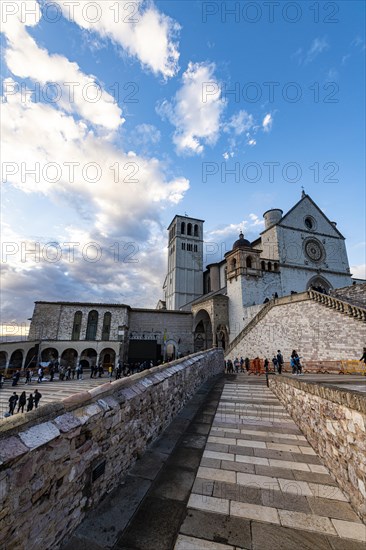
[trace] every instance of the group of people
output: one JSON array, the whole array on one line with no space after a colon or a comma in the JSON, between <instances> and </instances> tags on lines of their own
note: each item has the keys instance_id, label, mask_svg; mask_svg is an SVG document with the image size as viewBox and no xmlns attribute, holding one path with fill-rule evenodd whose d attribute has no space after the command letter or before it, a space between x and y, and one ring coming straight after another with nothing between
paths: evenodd
<instances>
[{"instance_id":1,"label":"group of people","mask_svg":"<svg viewBox=\"0 0 366 550\"><path fill-rule=\"evenodd\" d=\"M10 395L9 402L9 410L8 414L9 416L14 414L17 404L18 406L17 413L21 412L24 413L25 406L27 406L26 411L28 412L36 408L37 410L42 394L36 389L33 394L32 391L27 398L26 392L24 390L19 397L15 390L11 396Z\"/></svg>"},{"instance_id":2,"label":"group of people","mask_svg":"<svg viewBox=\"0 0 366 550\"><path fill-rule=\"evenodd\" d=\"M261 361L259 357L257 357L251 360L247 357L245 359L236 357L234 360L228 359L225 362L225 372L229 374L232 373L242 373L251 371L258 375L261 371ZM277 350L277 353L274 353L272 360L273 369L273 373L278 374L282 374L284 363L284 359L281 350ZM292 370L292 374L302 374L302 366L300 362L300 358L296 350L293 350L290 359L290 363ZM270 362L268 358L265 358L263 365L266 373L270 372Z\"/></svg>"}]
</instances>

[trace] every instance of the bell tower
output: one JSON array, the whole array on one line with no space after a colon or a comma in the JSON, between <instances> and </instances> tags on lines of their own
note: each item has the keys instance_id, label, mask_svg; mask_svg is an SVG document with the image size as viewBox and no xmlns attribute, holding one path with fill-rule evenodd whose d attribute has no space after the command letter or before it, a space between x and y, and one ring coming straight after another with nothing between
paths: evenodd
<instances>
[{"instance_id":1,"label":"bell tower","mask_svg":"<svg viewBox=\"0 0 366 550\"><path fill-rule=\"evenodd\" d=\"M165 294L166 308L169 310L176 310L199 297L203 294L203 223L205 221L185 216L176 215L172 221L168 228L169 233L168 256L168 271L165 284Z\"/></svg>"}]
</instances>

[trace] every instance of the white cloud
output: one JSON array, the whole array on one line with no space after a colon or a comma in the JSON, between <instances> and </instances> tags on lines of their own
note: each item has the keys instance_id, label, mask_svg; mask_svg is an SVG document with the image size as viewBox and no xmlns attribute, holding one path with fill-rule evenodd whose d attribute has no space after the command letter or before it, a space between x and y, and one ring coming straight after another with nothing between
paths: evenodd
<instances>
[{"instance_id":1,"label":"white cloud","mask_svg":"<svg viewBox=\"0 0 366 550\"><path fill-rule=\"evenodd\" d=\"M354 278L366 279L366 264L358 264L360 265L355 265L351 266L351 272Z\"/></svg>"},{"instance_id":2,"label":"white cloud","mask_svg":"<svg viewBox=\"0 0 366 550\"><path fill-rule=\"evenodd\" d=\"M96 33L102 38L107 38L120 47L129 55L135 57L146 67L156 74L160 74L165 78L173 77L178 71L179 52L176 37L180 28L179 24L169 17L159 11L152 3L142 0L136 0L132 2L128 0L92 2L97 8L86 9L84 2L69 2L62 0L54 0L60 6L65 17L74 22L83 29Z\"/></svg>"},{"instance_id":3,"label":"white cloud","mask_svg":"<svg viewBox=\"0 0 366 550\"><path fill-rule=\"evenodd\" d=\"M225 124L224 129L226 132L233 131L236 136L240 135L249 130L254 126L254 121L253 116L244 110L240 110L239 112L232 116L229 122Z\"/></svg>"},{"instance_id":4,"label":"white cloud","mask_svg":"<svg viewBox=\"0 0 366 550\"><path fill-rule=\"evenodd\" d=\"M18 77L31 79L36 85L33 99L37 102L43 102L54 93L56 98L50 102L70 113L78 113L84 120L109 131L117 129L124 121L121 110L116 103L113 97L103 89L94 76L84 74L80 69L77 63L71 62L64 56L55 54L51 55L44 49L39 47L26 30L25 26L20 22L12 19L4 28L8 43L4 53L5 61L10 71ZM19 88L19 84L10 79L6 79L4 89L8 97ZM23 101L27 101L30 94L23 93Z\"/></svg>"},{"instance_id":5,"label":"white cloud","mask_svg":"<svg viewBox=\"0 0 366 550\"><path fill-rule=\"evenodd\" d=\"M230 151L232 152L224 152L223 155L222 155L225 160L229 160L227 159L235 157L234 156L234 152Z\"/></svg>"},{"instance_id":6,"label":"white cloud","mask_svg":"<svg viewBox=\"0 0 366 550\"><path fill-rule=\"evenodd\" d=\"M325 37L321 38L315 38L312 43L309 49L306 53L304 61L305 65L313 61L316 57L329 48L329 44Z\"/></svg>"},{"instance_id":7,"label":"white cloud","mask_svg":"<svg viewBox=\"0 0 366 550\"><path fill-rule=\"evenodd\" d=\"M227 102L221 98L221 90L214 76L215 67L214 63L194 63L190 62L187 69L182 77L183 83L170 104L166 99L157 107L157 111L163 118L167 118L176 128L173 138L178 153L198 154L203 152L205 145L215 145L219 134L221 115Z\"/></svg>"},{"instance_id":8,"label":"white cloud","mask_svg":"<svg viewBox=\"0 0 366 550\"><path fill-rule=\"evenodd\" d=\"M253 139L249 139L247 143L249 144L247 145L254 146L257 144L256 140L252 138Z\"/></svg>"},{"instance_id":9,"label":"white cloud","mask_svg":"<svg viewBox=\"0 0 366 550\"><path fill-rule=\"evenodd\" d=\"M155 144L159 142L161 138L161 132L155 126L150 124L143 123L136 126L133 132L133 139L134 143L139 144L146 145L151 144Z\"/></svg>"},{"instance_id":10,"label":"white cloud","mask_svg":"<svg viewBox=\"0 0 366 550\"><path fill-rule=\"evenodd\" d=\"M262 127L264 132L270 132L271 129L273 124L273 118L271 114L269 113L264 116L262 123Z\"/></svg>"}]
</instances>

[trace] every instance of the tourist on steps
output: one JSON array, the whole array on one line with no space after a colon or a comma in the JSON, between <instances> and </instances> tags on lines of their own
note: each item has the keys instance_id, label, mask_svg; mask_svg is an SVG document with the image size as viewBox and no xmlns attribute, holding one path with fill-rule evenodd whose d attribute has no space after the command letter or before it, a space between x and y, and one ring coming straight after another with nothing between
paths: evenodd
<instances>
[{"instance_id":1,"label":"tourist on steps","mask_svg":"<svg viewBox=\"0 0 366 550\"><path fill-rule=\"evenodd\" d=\"M27 392L23 391L20 396L19 398L18 407L18 412L17 410L18 414L21 408L21 412L24 413L24 408L26 404L27 399L26 397L26 393Z\"/></svg>"},{"instance_id":2,"label":"tourist on steps","mask_svg":"<svg viewBox=\"0 0 366 550\"><path fill-rule=\"evenodd\" d=\"M42 396L42 394L36 389L34 392L34 403L36 410L38 407L38 405L40 400Z\"/></svg>"}]
</instances>

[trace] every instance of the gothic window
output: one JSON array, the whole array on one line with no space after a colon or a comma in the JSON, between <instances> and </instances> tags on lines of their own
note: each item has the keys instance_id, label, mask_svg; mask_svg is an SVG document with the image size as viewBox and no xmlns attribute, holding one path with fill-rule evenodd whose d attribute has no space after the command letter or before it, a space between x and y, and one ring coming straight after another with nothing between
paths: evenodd
<instances>
[{"instance_id":1,"label":"gothic window","mask_svg":"<svg viewBox=\"0 0 366 550\"><path fill-rule=\"evenodd\" d=\"M192 235L192 224L190 223L188 223L187 228L187 235L191 235L190 236Z\"/></svg>"},{"instance_id":2,"label":"gothic window","mask_svg":"<svg viewBox=\"0 0 366 550\"><path fill-rule=\"evenodd\" d=\"M194 226L194 236L198 237L199 236L198 233L198 226L196 223Z\"/></svg>"},{"instance_id":3,"label":"gothic window","mask_svg":"<svg viewBox=\"0 0 366 550\"><path fill-rule=\"evenodd\" d=\"M81 311L77 311L74 316L74 320L73 324L72 335L71 339L74 340L79 340L80 338L81 325L82 317L82 313Z\"/></svg>"},{"instance_id":4,"label":"gothic window","mask_svg":"<svg viewBox=\"0 0 366 550\"><path fill-rule=\"evenodd\" d=\"M111 318L111 314L110 312L106 312L104 315L102 331L102 340L104 341L108 341L110 338Z\"/></svg>"},{"instance_id":5,"label":"gothic window","mask_svg":"<svg viewBox=\"0 0 366 550\"><path fill-rule=\"evenodd\" d=\"M98 312L95 310L93 310L89 312L88 317L86 335L85 339L88 340L96 340L97 329L98 319Z\"/></svg>"},{"instance_id":6,"label":"gothic window","mask_svg":"<svg viewBox=\"0 0 366 550\"><path fill-rule=\"evenodd\" d=\"M197 245L194 245L194 252L197 252L198 250L198 249Z\"/></svg>"},{"instance_id":7,"label":"gothic window","mask_svg":"<svg viewBox=\"0 0 366 550\"><path fill-rule=\"evenodd\" d=\"M248 268L252 268L252 259L249 255L246 259L246 267Z\"/></svg>"},{"instance_id":8,"label":"gothic window","mask_svg":"<svg viewBox=\"0 0 366 550\"><path fill-rule=\"evenodd\" d=\"M182 246L182 250L185 250L186 248L186 243L182 243L181 248Z\"/></svg>"},{"instance_id":9,"label":"gothic window","mask_svg":"<svg viewBox=\"0 0 366 550\"><path fill-rule=\"evenodd\" d=\"M265 262L263 261L261 261L261 269L264 270L265 270Z\"/></svg>"},{"instance_id":10,"label":"gothic window","mask_svg":"<svg viewBox=\"0 0 366 550\"><path fill-rule=\"evenodd\" d=\"M181 222L181 234L185 234L185 222Z\"/></svg>"}]
</instances>

